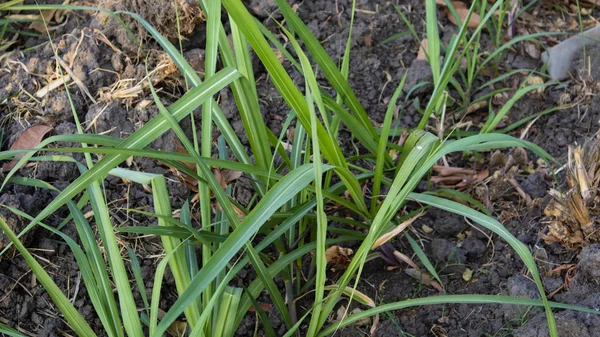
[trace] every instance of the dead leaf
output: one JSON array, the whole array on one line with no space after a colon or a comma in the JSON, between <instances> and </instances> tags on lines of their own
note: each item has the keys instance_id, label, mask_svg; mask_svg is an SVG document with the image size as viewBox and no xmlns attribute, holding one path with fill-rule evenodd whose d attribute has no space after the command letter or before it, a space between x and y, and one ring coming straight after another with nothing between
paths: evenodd
<instances>
[{"instance_id":1,"label":"dead leaf","mask_svg":"<svg viewBox=\"0 0 600 337\"><path fill-rule=\"evenodd\" d=\"M272 309L273 305L268 303L258 303L259 308L266 312ZM253 307L255 306L249 306L251 307L247 310L250 312L254 312L257 310Z\"/></svg>"},{"instance_id":2,"label":"dead leaf","mask_svg":"<svg viewBox=\"0 0 600 337\"><path fill-rule=\"evenodd\" d=\"M326 260L328 265L332 265L332 269L334 270L339 268L344 269L348 266L351 260L350 256L353 255L353 250L348 248L344 248L336 245L329 247L326 251Z\"/></svg>"},{"instance_id":3,"label":"dead leaf","mask_svg":"<svg viewBox=\"0 0 600 337\"><path fill-rule=\"evenodd\" d=\"M370 324L371 322L371 321L370 317L367 316L354 322L353 325L358 326L365 326ZM354 308L351 313L351 315L353 315L361 313L363 311L359 308Z\"/></svg>"},{"instance_id":4,"label":"dead leaf","mask_svg":"<svg viewBox=\"0 0 600 337\"><path fill-rule=\"evenodd\" d=\"M523 44L525 52L531 57L534 59L539 60L541 55L541 52L538 46L538 45L528 41L524 41L524 44Z\"/></svg>"},{"instance_id":5,"label":"dead leaf","mask_svg":"<svg viewBox=\"0 0 600 337\"><path fill-rule=\"evenodd\" d=\"M463 189L481 182L489 176L489 171L485 170L477 172L477 171L469 169L455 167L435 166L432 169L440 175L430 177L430 181L446 188Z\"/></svg>"},{"instance_id":6,"label":"dead leaf","mask_svg":"<svg viewBox=\"0 0 600 337\"><path fill-rule=\"evenodd\" d=\"M189 153L177 138L173 135L171 135L171 138L174 143L175 143L176 147L176 152L181 154L185 154L188 155ZM193 170L195 170L196 166L194 163L190 162L182 162L182 164L189 168Z\"/></svg>"},{"instance_id":7,"label":"dead leaf","mask_svg":"<svg viewBox=\"0 0 600 337\"><path fill-rule=\"evenodd\" d=\"M38 17L38 21L35 21L30 24L29 28L37 31L44 34L46 33L46 27L49 23L49 22L53 17L57 9L48 9L50 10L45 10L41 11L41 13Z\"/></svg>"},{"instance_id":8,"label":"dead leaf","mask_svg":"<svg viewBox=\"0 0 600 337\"><path fill-rule=\"evenodd\" d=\"M229 183L237 179L242 175L242 171L232 171L223 169L213 168L213 173L214 173L217 180L223 188L227 187Z\"/></svg>"},{"instance_id":9,"label":"dead leaf","mask_svg":"<svg viewBox=\"0 0 600 337\"><path fill-rule=\"evenodd\" d=\"M457 14L461 22L464 23L469 13L469 9L467 7L463 2L457 1L451 1L454 6ZM472 13L471 17L467 23L467 28L477 28L480 23L480 16L476 13ZM448 8L446 11L449 21L458 26L459 26L458 22L457 22L455 17Z\"/></svg>"},{"instance_id":10,"label":"dead leaf","mask_svg":"<svg viewBox=\"0 0 600 337\"><path fill-rule=\"evenodd\" d=\"M424 233L429 234L433 232L433 228L429 227L431 226L426 225L422 225L422 228L421 228Z\"/></svg>"},{"instance_id":11,"label":"dead leaf","mask_svg":"<svg viewBox=\"0 0 600 337\"><path fill-rule=\"evenodd\" d=\"M396 250L394 250L393 254L395 258L399 261L405 262L407 264L413 268L418 270L419 268L414 262L411 258L404 254L403 254Z\"/></svg>"},{"instance_id":12,"label":"dead leaf","mask_svg":"<svg viewBox=\"0 0 600 337\"><path fill-rule=\"evenodd\" d=\"M174 321L167 329L167 331L171 336L175 337L186 336L187 324L186 322L178 321Z\"/></svg>"},{"instance_id":13,"label":"dead leaf","mask_svg":"<svg viewBox=\"0 0 600 337\"><path fill-rule=\"evenodd\" d=\"M359 314L363 311L359 308L354 308L350 313L348 310L344 305L341 305L336 312L336 316L335 320L331 321L332 323L336 322L340 322L349 317L356 314ZM358 320L353 323L353 325L358 326L363 326L368 325L372 322L371 321L370 317L365 317L363 318Z\"/></svg>"},{"instance_id":14,"label":"dead leaf","mask_svg":"<svg viewBox=\"0 0 600 337\"><path fill-rule=\"evenodd\" d=\"M384 234L377 239L371 248L371 250L372 250L380 246L399 234L421 216L423 215L423 212L420 213L405 221L389 232Z\"/></svg>"},{"instance_id":15,"label":"dead leaf","mask_svg":"<svg viewBox=\"0 0 600 337\"><path fill-rule=\"evenodd\" d=\"M473 271L471 269L467 268L466 268L462 274L462 276L463 280L467 281L467 282L471 280L473 275Z\"/></svg>"},{"instance_id":16,"label":"dead leaf","mask_svg":"<svg viewBox=\"0 0 600 337\"><path fill-rule=\"evenodd\" d=\"M47 133L54 129L53 127L46 125L38 124L40 125L35 125L25 130L15 141L10 148L10 150L15 150L32 149L39 145L42 140ZM2 169L3 172L10 171L18 162L14 160L3 164ZM24 154L16 155L15 158L21 158Z\"/></svg>"},{"instance_id":17,"label":"dead leaf","mask_svg":"<svg viewBox=\"0 0 600 337\"><path fill-rule=\"evenodd\" d=\"M433 167L433 171L437 173L441 176L467 175L475 174L477 172L474 170L457 167L450 167L446 166L434 165Z\"/></svg>"},{"instance_id":18,"label":"dead leaf","mask_svg":"<svg viewBox=\"0 0 600 337\"><path fill-rule=\"evenodd\" d=\"M405 269L406 274L420 281L422 284L430 286L443 293L445 291L444 290L438 282L432 279L430 275L426 273L416 269L410 268Z\"/></svg>"},{"instance_id":19,"label":"dead leaf","mask_svg":"<svg viewBox=\"0 0 600 337\"><path fill-rule=\"evenodd\" d=\"M427 39L423 39L420 44L418 52L416 59L419 60L427 60L428 48L428 43Z\"/></svg>"}]
</instances>

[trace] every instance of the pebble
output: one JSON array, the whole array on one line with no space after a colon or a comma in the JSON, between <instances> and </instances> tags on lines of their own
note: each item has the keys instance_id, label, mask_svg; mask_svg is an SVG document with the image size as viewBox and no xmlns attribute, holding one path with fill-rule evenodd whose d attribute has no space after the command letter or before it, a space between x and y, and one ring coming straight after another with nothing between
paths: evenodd
<instances>
[{"instance_id":1,"label":"pebble","mask_svg":"<svg viewBox=\"0 0 600 337\"><path fill-rule=\"evenodd\" d=\"M542 60L548 63L548 72L551 78L555 80L563 80L568 79L573 71L573 64L584 43L585 38L585 45L591 44L600 39L600 25L584 32L582 37L580 33L558 44L542 54ZM592 55L596 57L600 57L600 55Z\"/></svg>"}]
</instances>

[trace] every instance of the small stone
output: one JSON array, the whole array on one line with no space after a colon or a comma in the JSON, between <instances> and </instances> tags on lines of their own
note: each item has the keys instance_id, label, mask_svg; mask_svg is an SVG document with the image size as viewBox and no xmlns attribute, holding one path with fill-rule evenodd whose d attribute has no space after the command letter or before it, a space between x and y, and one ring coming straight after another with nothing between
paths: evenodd
<instances>
[{"instance_id":1,"label":"small stone","mask_svg":"<svg viewBox=\"0 0 600 337\"><path fill-rule=\"evenodd\" d=\"M596 43L585 46L587 48L581 48L576 56L573 67L575 72L577 72L577 78L587 81L591 81L600 82L600 43Z\"/></svg>"},{"instance_id":2,"label":"small stone","mask_svg":"<svg viewBox=\"0 0 600 337\"><path fill-rule=\"evenodd\" d=\"M480 240L472 236L467 238L461 243L460 247L465 251L466 255L469 260L476 260L483 256L485 252L486 248L485 243Z\"/></svg>"},{"instance_id":3,"label":"small stone","mask_svg":"<svg viewBox=\"0 0 600 337\"><path fill-rule=\"evenodd\" d=\"M538 172L529 175L521 184L522 189L533 198L540 198L546 195L546 190L547 192L548 185L544 178L540 172Z\"/></svg>"},{"instance_id":4,"label":"small stone","mask_svg":"<svg viewBox=\"0 0 600 337\"><path fill-rule=\"evenodd\" d=\"M509 278L507 282L507 291L509 296L521 297L525 298L534 299L539 299L540 295L535 283L529 280L521 275L516 275Z\"/></svg>"},{"instance_id":5,"label":"small stone","mask_svg":"<svg viewBox=\"0 0 600 337\"><path fill-rule=\"evenodd\" d=\"M560 131L558 131L555 135L555 141L556 145L560 146L564 146L567 145L568 141L566 136L564 132Z\"/></svg>"},{"instance_id":6,"label":"small stone","mask_svg":"<svg viewBox=\"0 0 600 337\"><path fill-rule=\"evenodd\" d=\"M553 47L549 51L542 54L542 60L548 63L548 72L551 78L555 80L563 80L569 78L573 70L573 64L583 45L589 45L600 39L600 25L584 32L583 35L577 34Z\"/></svg>"},{"instance_id":7,"label":"small stone","mask_svg":"<svg viewBox=\"0 0 600 337\"><path fill-rule=\"evenodd\" d=\"M552 292L556 290L562 286L564 282L564 280L559 277L545 277L543 280L545 288L550 292Z\"/></svg>"},{"instance_id":8,"label":"small stone","mask_svg":"<svg viewBox=\"0 0 600 337\"><path fill-rule=\"evenodd\" d=\"M408 74L406 78L405 84L403 88L403 91L408 94L409 93L413 96L421 95L431 91L433 88L433 75L431 71L431 67L426 60L414 60L408 70ZM415 88L418 84L419 88Z\"/></svg>"},{"instance_id":9,"label":"small stone","mask_svg":"<svg viewBox=\"0 0 600 337\"><path fill-rule=\"evenodd\" d=\"M596 280L600 279L600 244L593 244L583 249L579 255L579 259L578 268L581 273L585 274L586 277L591 280Z\"/></svg>"},{"instance_id":10,"label":"small stone","mask_svg":"<svg viewBox=\"0 0 600 337\"><path fill-rule=\"evenodd\" d=\"M433 259L438 263L464 264L466 260L465 252L448 241L443 239L434 239L431 243L432 255Z\"/></svg>"}]
</instances>

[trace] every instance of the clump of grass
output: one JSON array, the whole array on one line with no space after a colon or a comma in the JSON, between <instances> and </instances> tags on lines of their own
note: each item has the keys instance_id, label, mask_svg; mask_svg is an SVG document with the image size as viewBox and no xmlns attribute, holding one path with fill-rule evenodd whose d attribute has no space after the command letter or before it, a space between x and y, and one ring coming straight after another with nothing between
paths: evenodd
<instances>
[{"instance_id":1,"label":"clump of grass","mask_svg":"<svg viewBox=\"0 0 600 337\"><path fill-rule=\"evenodd\" d=\"M479 151L516 146L528 148L547 160L552 159L537 145L505 135L492 133L499 117L492 118L484 133L456 140L447 140L422 130L432 114L444 111L446 90L460 63L450 58L443 64L436 64L435 87L419 128L410 133L401 149L388 143L393 112L404 83L400 82L389 105L382 130L378 133L347 81L347 68L340 70L286 1L275 0L288 25L282 28L296 53L297 60L288 52L282 53L303 72L306 86L303 93L293 82L266 38L274 39L249 13L240 0L199 1L207 20L206 73L202 80L178 51L163 35L137 14L124 12L108 14L132 16L149 32L185 76L190 89L170 106L164 107L151 81L148 86L160 113L126 139L83 133L50 137L33 150L0 152L0 160L24 154L3 182L55 188L41 181L17 179L13 176L27 161L59 159L35 155L49 150L48 145L61 141L82 143L82 148L60 148L64 153L86 153L86 163L77 163L82 174L35 217L24 215L31 221L23 233L14 234L0 218L0 226L51 296L68 323L78 335L93 336L93 331L18 239L25 232L39 225L61 236L75 255L95 309L108 336L142 336L146 324L151 336L162 336L183 313L191 336L231 336L252 305L270 336L275 332L255 298L265 289L288 329L287 336L298 334L300 325L308 323L307 336L325 336L360 319L413 306L449 303L502 303L545 307L552 337L557 335L551 308L569 308L589 312L595 311L547 301L535 261L528 249L491 216L438 196L413 192L416 186L442 157L453 152ZM377 306L355 290L366 262L379 239L405 220L400 211L409 200L462 215L497 233L513 247L537 284L542 300L480 295L452 295L413 299ZM121 231L160 236L165 254L157 269L151 298L143 298L142 316L138 312L117 238ZM145 213L158 219L158 227L114 228L100 184L109 174L151 187L154 213ZM120 164L133 155L163 161L198 182L200 201L200 230L193 226L188 202L180 209L180 219L173 219L164 176L120 168ZM260 111L250 55L255 51L291 112L285 126L297 121L287 152L279 138L268 129ZM247 209L237 204L227 188L223 188L210 167L241 171L252 179L257 198ZM326 249L333 244L360 242L358 250L335 285L326 280ZM248 137L253 161L212 96L227 86L232 91ZM362 142L376 170L357 173L338 144L342 127ZM65 203L75 223L83 249L73 239L41 222ZM178 298L159 321L158 314L162 278L167 267L173 272ZM327 320L343 296L372 307L330 325ZM440 49L434 0L426 1L431 66ZM188 153L156 151L146 148L155 139L171 129ZM178 123L193 116L192 111L202 105L202 140L188 139ZM448 55L466 55L476 38L467 39L464 25L447 50ZM252 267L258 277L244 290L228 286L240 269ZM47 5L25 6L4 6L5 11L57 8L68 10L102 10L88 7ZM305 312L297 312L295 300L314 290L314 304ZM316 82L315 66L324 74L336 93L335 100ZM360 221L326 215L326 205L352 212ZM212 131L216 128L223 135L219 148L221 159L212 158ZM133 250L128 253L139 293L145 294ZM315 252L308 279L300 271L302 257ZM231 45L221 21L221 4L227 13L232 39ZM376 196L367 204L362 187L372 181ZM330 224L333 220L359 227L364 231L341 230ZM274 261L260 252L272 244L280 254ZM80 213L88 203L95 213L91 224ZM501 8L502 1L497 1L475 32L481 31L494 10ZM106 252L100 253L92 235L95 225ZM273 278L283 278L286 288L280 291ZM391 149L401 152L396 163L389 154ZM195 261L195 248L202 249L202 260ZM283 166L274 166L276 155L283 159ZM424 254L419 254L425 266L431 266ZM253 240L258 233L266 235L258 242ZM112 291L112 282L116 285L118 301ZM218 55L224 67L217 70ZM378 196L385 187L387 195ZM345 52L345 65L350 53Z\"/></svg>"}]
</instances>

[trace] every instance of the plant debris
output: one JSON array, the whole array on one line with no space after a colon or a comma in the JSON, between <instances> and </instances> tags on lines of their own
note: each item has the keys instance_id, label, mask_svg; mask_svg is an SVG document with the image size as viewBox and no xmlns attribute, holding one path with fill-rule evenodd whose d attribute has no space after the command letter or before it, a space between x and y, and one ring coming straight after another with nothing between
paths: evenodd
<instances>
[{"instance_id":1,"label":"plant debris","mask_svg":"<svg viewBox=\"0 0 600 337\"><path fill-rule=\"evenodd\" d=\"M46 125L39 124L31 127L25 130L14 142L10 148L10 150L15 150L32 149L39 145L42 140L46 134L53 130L53 127ZM10 171L17 163L16 160L11 161L3 164L2 169L3 172ZM23 154L18 155L14 157L18 158L22 158Z\"/></svg>"},{"instance_id":2,"label":"plant debris","mask_svg":"<svg viewBox=\"0 0 600 337\"><path fill-rule=\"evenodd\" d=\"M450 1L455 10L462 24L465 22L469 13L469 9L465 3L460 1ZM459 25L455 17L450 10L444 0L437 0L436 3L442 7L444 7L448 16L449 21L458 26ZM480 16L476 13L472 13L471 17L467 23L467 28L477 28L481 21Z\"/></svg>"},{"instance_id":3,"label":"plant debris","mask_svg":"<svg viewBox=\"0 0 600 337\"><path fill-rule=\"evenodd\" d=\"M575 148L569 147L569 158L567 166L568 190L564 192L553 190L549 191L553 198L544 211L545 215L549 218L548 235L540 234L547 243L559 242L570 249L576 249L600 241L600 231L598 231L598 216L600 212L599 204L600 200L597 192L600 181L600 141L597 139L586 142L583 147L579 146Z\"/></svg>"},{"instance_id":4,"label":"plant debris","mask_svg":"<svg viewBox=\"0 0 600 337\"><path fill-rule=\"evenodd\" d=\"M440 166L434 166L433 171L439 175L431 177L431 182L436 184L440 187L447 188L452 188L460 190L474 185L486 179L489 175L489 171L487 170L479 171L463 168Z\"/></svg>"},{"instance_id":5,"label":"plant debris","mask_svg":"<svg viewBox=\"0 0 600 337\"><path fill-rule=\"evenodd\" d=\"M329 247L326 251L326 260L328 265L332 266L332 271L340 270L345 270L349 264L350 264L351 260L350 256L354 253L352 249L348 248L341 247L336 245Z\"/></svg>"}]
</instances>

